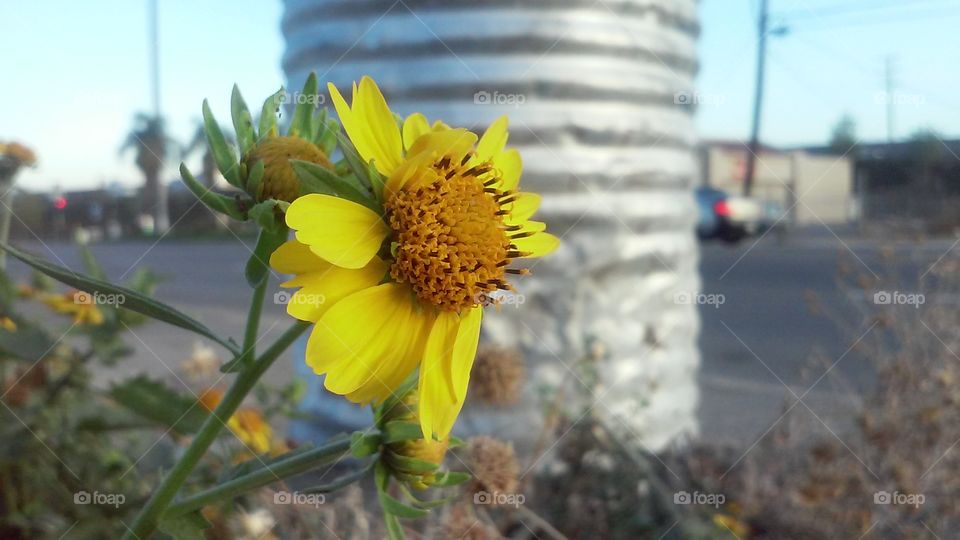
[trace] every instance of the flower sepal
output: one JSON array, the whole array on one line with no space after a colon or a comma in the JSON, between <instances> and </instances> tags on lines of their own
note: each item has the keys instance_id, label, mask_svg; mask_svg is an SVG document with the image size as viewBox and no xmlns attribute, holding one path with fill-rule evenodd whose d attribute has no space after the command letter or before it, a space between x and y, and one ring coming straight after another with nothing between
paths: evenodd
<instances>
[{"instance_id":1,"label":"flower sepal","mask_svg":"<svg viewBox=\"0 0 960 540\"><path fill-rule=\"evenodd\" d=\"M215 192L197 181L185 166L181 165L181 174L185 183L202 202L214 211L240 221L255 221L263 227L273 227L273 220L263 218L267 213L260 204L267 202L288 204L300 196L316 191L304 185L292 162L302 162L327 171L334 176L334 167L328 158L335 149L340 127L335 119L329 118L326 110L317 107L321 102L316 74L311 73L299 95L295 94L297 103L286 135L281 135L277 120L280 106L287 101L288 93L282 88L264 101L259 122L256 126L238 87L234 85L231 96L231 114L235 135L235 146L223 133L206 100L203 104L203 124L211 154L218 170L227 182L241 192L232 198ZM283 220L281 211L277 222L282 225ZM286 206L270 206L284 211Z\"/></svg>"}]
</instances>

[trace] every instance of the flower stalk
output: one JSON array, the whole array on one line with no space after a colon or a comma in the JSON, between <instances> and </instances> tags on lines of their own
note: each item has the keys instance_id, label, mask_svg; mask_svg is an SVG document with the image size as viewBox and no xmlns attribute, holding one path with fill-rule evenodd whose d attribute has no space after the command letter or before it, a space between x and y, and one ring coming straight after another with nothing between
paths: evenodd
<instances>
[{"instance_id":1,"label":"flower stalk","mask_svg":"<svg viewBox=\"0 0 960 540\"><path fill-rule=\"evenodd\" d=\"M250 473L238 477L208 489L189 496L171 505L164 515L173 517L189 513L221 500L230 499L248 491L271 484L285 478L309 471L319 466L338 460L349 453L351 440L345 437L338 440L331 441L319 447L279 460ZM337 488L362 478L368 471L366 467L344 477L345 483L337 481Z\"/></svg>"},{"instance_id":2,"label":"flower stalk","mask_svg":"<svg viewBox=\"0 0 960 540\"><path fill-rule=\"evenodd\" d=\"M146 538L154 531L161 516L166 510L181 486L214 441L226 425L225 420L233 415L246 396L276 359L301 335L309 328L309 324L297 321L280 338L247 368L241 371L221 402L203 424L188 448L141 510L136 519L125 535L124 539Z\"/></svg>"}]
</instances>

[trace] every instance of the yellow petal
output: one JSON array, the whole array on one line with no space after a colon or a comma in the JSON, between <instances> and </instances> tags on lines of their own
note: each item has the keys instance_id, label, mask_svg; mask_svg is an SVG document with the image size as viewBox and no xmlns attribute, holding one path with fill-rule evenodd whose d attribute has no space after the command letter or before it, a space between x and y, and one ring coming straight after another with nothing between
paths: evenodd
<instances>
[{"instance_id":1,"label":"yellow petal","mask_svg":"<svg viewBox=\"0 0 960 540\"><path fill-rule=\"evenodd\" d=\"M335 108L346 132L364 161L374 160L374 165L381 174L388 176L401 161L403 149L400 132L393 115L375 82L370 77L364 76L358 86L354 84L353 101L352 106L348 106L336 87L328 83L328 87Z\"/></svg>"},{"instance_id":2,"label":"yellow petal","mask_svg":"<svg viewBox=\"0 0 960 540\"><path fill-rule=\"evenodd\" d=\"M296 239L300 242L308 245L313 253L336 266L354 269L365 267L380 248L384 239L390 231L388 227L375 212L363 206L347 200L332 196L320 194L310 194L297 199L291 204L286 213L286 224L296 231Z\"/></svg>"},{"instance_id":3,"label":"yellow petal","mask_svg":"<svg viewBox=\"0 0 960 540\"><path fill-rule=\"evenodd\" d=\"M369 76L365 76L360 80L359 91L353 104L353 109L358 118L365 123L370 136L367 140L371 147L367 149L368 154L362 154L365 160L373 159L377 170L384 175L389 175L402 160L403 148L400 131L395 118L376 83Z\"/></svg>"},{"instance_id":4,"label":"yellow petal","mask_svg":"<svg viewBox=\"0 0 960 540\"><path fill-rule=\"evenodd\" d=\"M516 233L532 233L541 232L546 230L546 223L537 221L531 221L527 221L521 224L521 229Z\"/></svg>"},{"instance_id":5,"label":"yellow petal","mask_svg":"<svg viewBox=\"0 0 960 540\"><path fill-rule=\"evenodd\" d=\"M452 362L452 372L454 388L461 405L466 396L470 372L475 358L478 345L483 311L481 307L477 306L462 314L455 345Z\"/></svg>"},{"instance_id":6,"label":"yellow petal","mask_svg":"<svg viewBox=\"0 0 960 540\"><path fill-rule=\"evenodd\" d=\"M506 221L510 224L521 224L526 221L536 212L539 207L541 202L541 198L539 194L528 192L524 192L517 195L515 202L511 203L510 208L510 213L507 217Z\"/></svg>"},{"instance_id":7,"label":"yellow petal","mask_svg":"<svg viewBox=\"0 0 960 540\"><path fill-rule=\"evenodd\" d=\"M501 116L491 124L480 139L477 148L477 156L481 162L491 160L502 151L506 144L508 137L508 120L507 116Z\"/></svg>"},{"instance_id":8,"label":"yellow petal","mask_svg":"<svg viewBox=\"0 0 960 540\"><path fill-rule=\"evenodd\" d=\"M391 363L381 363L371 378L355 391L347 395L348 399L354 402L364 404L372 402L381 402L389 396L394 395L394 391L404 382L423 357L424 348L435 316L430 310L415 310L413 314L414 320L411 327L417 329L412 331L417 335L416 339L409 340L409 346L403 357L403 361Z\"/></svg>"},{"instance_id":9,"label":"yellow petal","mask_svg":"<svg viewBox=\"0 0 960 540\"><path fill-rule=\"evenodd\" d=\"M469 377L478 344L482 310L478 306L460 315L442 314L438 317L424 353L424 363L421 367L419 383L419 414L422 430L425 437L437 436L440 440L449 435L465 400Z\"/></svg>"},{"instance_id":10,"label":"yellow petal","mask_svg":"<svg viewBox=\"0 0 960 540\"><path fill-rule=\"evenodd\" d=\"M287 301L287 313L296 319L315 322L332 306L340 300L353 293L376 285L381 282L389 267L385 262L375 256L364 268L354 270L338 267L317 259L322 266L315 267L314 271L301 274L281 285L285 287L302 287L292 295L285 292L276 293L274 297Z\"/></svg>"},{"instance_id":11,"label":"yellow petal","mask_svg":"<svg viewBox=\"0 0 960 540\"><path fill-rule=\"evenodd\" d=\"M550 233L540 232L532 236L524 238L513 239L512 243L516 246L518 251L526 253L528 258L545 256L554 251L559 247L560 239Z\"/></svg>"},{"instance_id":12,"label":"yellow petal","mask_svg":"<svg viewBox=\"0 0 960 540\"><path fill-rule=\"evenodd\" d=\"M328 90L344 130L348 135L351 141L362 157L365 161L369 161L370 157L365 156L361 150L362 147L365 151L373 145L369 141L369 134L368 129L361 119L357 117L346 102L338 90L332 83L328 83ZM355 82L352 86L353 91L352 98L355 102L358 91Z\"/></svg>"},{"instance_id":13,"label":"yellow petal","mask_svg":"<svg viewBox=\"0 0 960 540\"><path fill-rule=\"evenodd\" d=\"M302 274L322 270L328 268L330 264L316 256L307 245L295 240L289 240L283 244L272 253L270 259L270 266L278 272L289 274Z\"/></svg>"},{"instance_id":14,"label":"yellow petal","mask_svg":"<svg viewBox=\"0 0 960 540\"><path fill-rule=\"evenodd\" d=\"M501 177L500 189L505 190L513 190L517 188L519 184L522 171L522 160L519 152L515 149L510 149L494 156L494 165L500 171Z\"/></svg>"},{"instance_id":15,"label":"yellow petal","mask_svg":"<svg viewBox=\"0 0 960 540\"><path fill-rule=\"evenodd\" d=\"M403 141L405 149L409 149L412 144L422 135L431 131L431 129L426 117L420 113L415 113L408 116L404 122L403 127Z\"/></svg>"},{"instance_id":16,"label":"yellow petal","mask_svg":"<svg viewBox=\"0 0 960 540\"><path fill-rule=\"evenodd\" d=\"M414 302L408 287L394 283L387 283L359 291L337 302L318 321L308 341L307 348L307 364L318 374L326 374L325 387L332 392L345 395L358 390L372 378L380 365L411 362L406 354L412 341L418 338L420 318L414 317Z\"/></svg>"},{"instance_id":17,"label":"yellow petal","mask_svg":"<svg viewBox=\"0 0 960 540\"><path fill-rule=\"evenodd\" d=\"M426 393L429 401L433 403L455 399L456 395L452 382L452 372L451 361L456 342L457 333L460 323L460 317L457 313L444 311L438 315L427 340L420 369L420 378L421 392ZM433 371L441 372L442 376L428 377Z\"/></svg>"},{"instance_id":18,"label":"yellow petal","mask_svg":"<svg viewBox=\"0 0 960 540\"><path fill-rule=\"evenodd\" d=\"M459 159L473 148L477 140L476 135L462 128L453 129L435 130L417 139L411 146L408 152L408 157L427 151L431 151L443 156L450 156L455 159Z\"/></svg>"},{"instance_id":19,"label":"yellow petal","mask_svg":"<svg viewBox=\"0 0 960 540\"><path fill-rule=\"evenodd\" d=\"M385 195L385 200L390 200L390 198L401 190L409 183L416 178L419 181L431 181L436 175L433 169L429 166L432 160L436 159L436 154L429 152L422 152L415 156L409 157L399 166L387 180L384 191Z\"/></svg>"}]
</instances>

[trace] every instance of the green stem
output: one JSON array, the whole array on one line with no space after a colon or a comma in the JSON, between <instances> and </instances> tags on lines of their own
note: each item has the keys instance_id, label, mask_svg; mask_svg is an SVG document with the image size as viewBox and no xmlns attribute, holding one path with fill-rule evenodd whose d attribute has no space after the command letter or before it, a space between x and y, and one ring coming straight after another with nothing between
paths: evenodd
<instances>
[{"instance_id":1,"label":"green stem","mask_svg":"<svg viewBox=\"0 0 960 540\"><path fill-rule=\"evenodd\" d=\"M337 459L348 453L350 449L350 438L328 442L324 445L269 464L261 468L185 498L171 505L164 516L176 516L185 514L221 500L233 498L244 492L270 484L288 477L306 472Z\"/></svg>"},{"instance_id":2,"label":"green stem","mask_svg":"<svg viewBox=\"0 0 960 540\"><path fill-rule=\"evenodd\" d=\"M156 528L159 517L165 511L183 483L224 427L226 420L230 418L259 379L279 356L310 326L308 322L298 321L287 330L278 340L247 368L241 371L221 402L203 424L188 448L141 510L133 524L124 536L127 540L147 538Z\"/></svg>"},{"instance_id":3,"label":"green stem","mask_svg":"<svg viewBox=\"0 0 960 540\"><path fill-rule=\"evenodd\" d=\"M12 192L13 184L13 176L0 180L0 211L0 242L7 244L9 240L9 234L11 221L13 198ZM6 251L0 252L0 271L6 270Z\"/></svg>"},{"instance_id":4,"label":"green stem","mask_svg":"<svg viewBox=\"0 0 960 540\"><path fill-rule=\"evenodd\" d=\"M241 352L242 360L241 365L246 366L251 359L255 357L255 352L259 325L265 294L269 281L265 275L264 277L254 290L248 315L243 345Z\"/></svg>"}]
</instances>

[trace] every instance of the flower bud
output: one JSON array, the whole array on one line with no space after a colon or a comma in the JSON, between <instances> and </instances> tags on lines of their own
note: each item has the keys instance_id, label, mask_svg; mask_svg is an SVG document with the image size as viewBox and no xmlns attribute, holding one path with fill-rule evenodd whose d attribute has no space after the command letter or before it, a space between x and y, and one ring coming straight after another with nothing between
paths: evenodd
<instances>
[{"instance_id":1,"label":"flower bud","mask_svg":"<svg viewBox=\"0 0 960 540\"><path fill-rule=\"evenodd\" d=\"M263 161L264 173L257 193L253 194L260 201L271 199L293 202L300 194L300 180L289 160L300 160L318 164L332 171L333 167L328 157L318 146L303 138L288 136L281 137L268 137L259 142L253 147L245 158L249 171L256 161Z\"/></svg>"}]
</instances>

